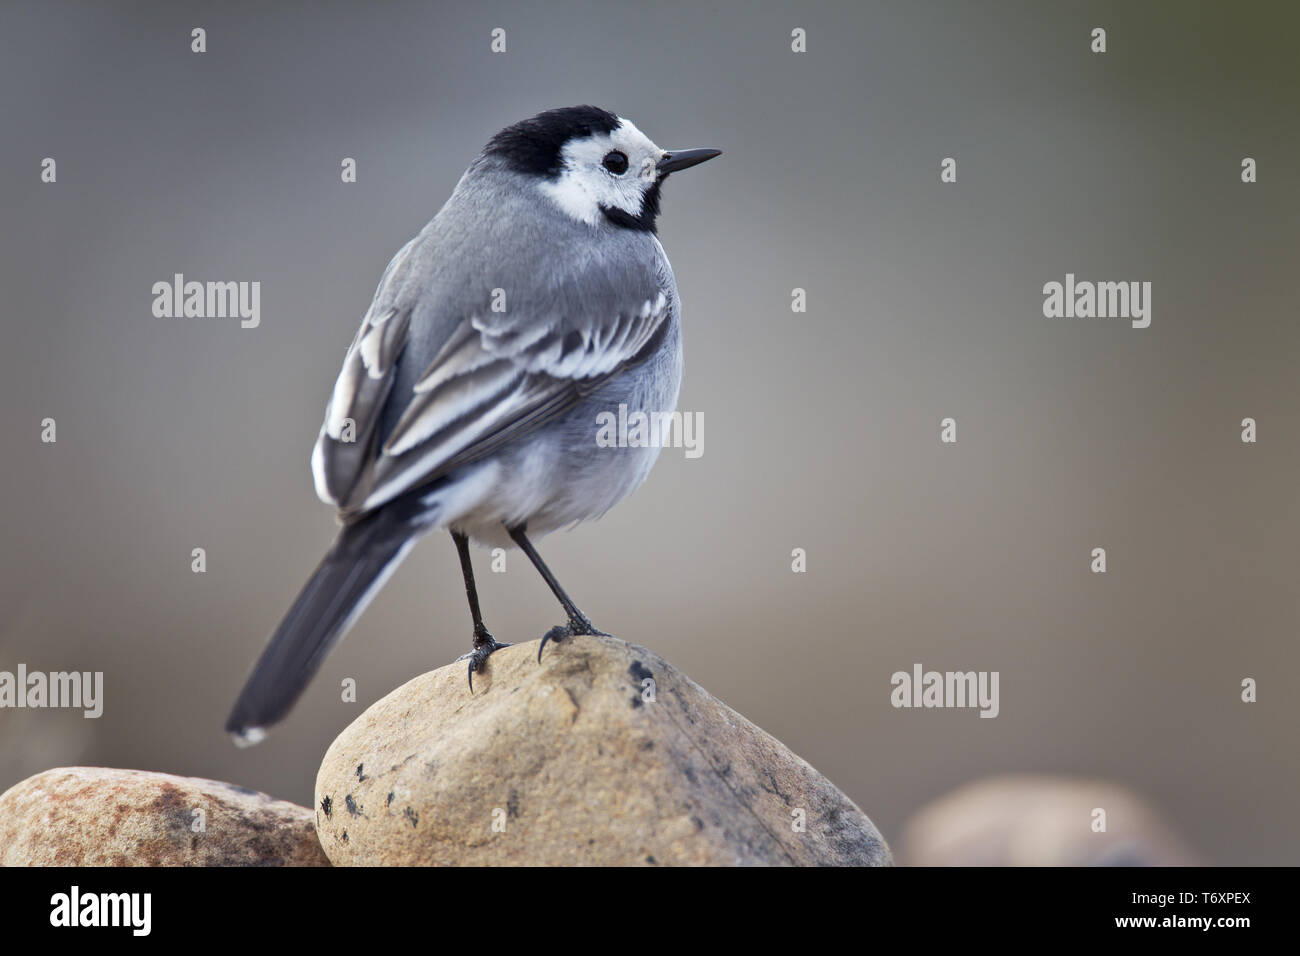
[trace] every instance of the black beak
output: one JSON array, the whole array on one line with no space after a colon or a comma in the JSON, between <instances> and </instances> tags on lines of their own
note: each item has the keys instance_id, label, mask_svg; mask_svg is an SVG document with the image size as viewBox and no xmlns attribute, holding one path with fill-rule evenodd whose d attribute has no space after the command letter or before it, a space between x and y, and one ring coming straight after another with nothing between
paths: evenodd
<instances>
[{"instance_id":1,"label":"black beak","mask_svg":"<svg viewBox=\"0 0 1300 956\"><path fill-rule=\"evenodd\" d=\"M695 148L697 149L674 150L666 152L656 167L658 173L665 174L686 169L721 155L721 150L709 148Z\"/></svg>"}]
</instances>

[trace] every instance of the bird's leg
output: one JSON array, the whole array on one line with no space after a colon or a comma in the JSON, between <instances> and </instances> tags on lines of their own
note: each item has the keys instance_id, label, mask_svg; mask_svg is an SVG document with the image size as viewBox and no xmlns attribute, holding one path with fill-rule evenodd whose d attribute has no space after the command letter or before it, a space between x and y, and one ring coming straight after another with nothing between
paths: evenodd
<instances>
[{"instance_id":1,"label":"bird's leg","mask_svg":"<svg viewBox=\"0 0 1300 956\"><path fill-rule=\"evenodd\" d=\"M538 659L540 663L542 652L549 641L558 641L568 637L581 635L610 636L594 627L588 618L582 613L568 596L526 536L524 525L512 527L507 526L506 530L510 536L529 558L561 604L568 617L568 624L551 628L543 637L539 648Z\"/></svg>"},{"instance_id":2,"label":"bird's leg","mask_svg":"<svg viewBox=\"0 0 1300 956\"><path fill-rule=\"evenodd\" d=\"M473 673L482 672L491 654L511 644L497 642L488 631L482 619L469 549L468 537L463 533L451 531L458 552L474 627L472 649L470 653L460 656L457 660L468 660L468 674L469 686L472 694Z\"/></svg>"}]
</instances>

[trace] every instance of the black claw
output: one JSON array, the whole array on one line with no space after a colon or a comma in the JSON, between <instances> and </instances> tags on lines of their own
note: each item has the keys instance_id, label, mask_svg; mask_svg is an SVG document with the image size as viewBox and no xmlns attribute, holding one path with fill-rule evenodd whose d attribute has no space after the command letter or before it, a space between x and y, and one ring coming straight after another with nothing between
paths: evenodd
<instances>
[{"instance_id":1,"label":"black claw","mask_svg":"<svg viewBox=\"0 0 1300 956\"><path fill-rule=\"evenodd\" d=\"M563 640L571 635L569 627L564 625L557 625L549 630L542 638L538 653L538 662L540 665L543 650L548 642L553 640L558 642Z\"/></svg>"},{"instance_id":2,"label":"black claw","mask_svg":"<svg viewBox=\"0 0 1300 956\"><path fill-rule=\"evenodd\" d=\"M484 630L482 635L476 633L473 649L456 660L468 660L467 672L470 692L473 693L473 675L476 671L481 672L485 669L488 659L492 653L512 645L508 643L497 642Z\"/></svg>"},{"instance_id":3,"label":"black claw","mask_svg":"<svg viewBox=\"0 0 1300 956\"><path fill-rule=\"evenodd\" d=\"M540 664L543 650L548 642L553 641L559 642L570 637L579 636L612 636L594 627L585 617L574 617L565 625L558 625L550 629L542 638L538 653L538 663Z\"/></svg>"}]
</instances>

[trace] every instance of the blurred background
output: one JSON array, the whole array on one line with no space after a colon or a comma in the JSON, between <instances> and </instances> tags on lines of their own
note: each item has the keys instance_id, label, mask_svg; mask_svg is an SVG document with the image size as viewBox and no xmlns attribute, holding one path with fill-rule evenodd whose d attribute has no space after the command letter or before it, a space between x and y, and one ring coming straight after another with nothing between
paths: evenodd
<instances>
[{"instance_id":1,"label":"blurred background","mask_svg":"<svg viewBox=\"0 0 1300 956\"><path fill-rule=\"evenodd\" d=\"M652 648L828 775L894 840L919 806L987 774L1028 773L1110 780L1147 800L1205 861L1230 865L1298 862L1297 538L1300 533L1297 266L1300 261L1300 65L1293 46L1300 10L1294 3L672 3L76 4L0 2L0 427L3 433L0 669L104 671L106 706L98 721L67 711L0 710L0 790L47 767L86 763L226 779L308 805L323 750L370 702L468 649L471 633L453 546L443 533L419 545L326 665L290 718L257 749L235 750L221 724L256 654L335 533L332 513L313 494L308 457L342 356L388 260L433 214L493 131L545 108L591 102L627 116L662 147L721 146L725 157L667 186L660 232L684 299L687 369L679 408L705 416L703 457L666 449L646 486L600 521L544 540L540 549L582 608L606 631ZM558 621L558 607L521 554L496 575L476 552L487 623L501 641L532 640ZM1152 281L1152 326L1138 331L1121 319L1046 320L1041 286L1070 272L1082 279ZM892 708L890 674L925 669L1000 671L1000 714ZM152 316L152 284L186 279L261 281L261 324ZM942 158L957 158L958 183L939 183ZM958 443L940 444L939 421L957 419ZM1092 548L1107 548L1108 573L1090 573ZM57 185L39 181L42 158L57 159ZM357 159L358 183L340 183L342 158ZM1258 444L1240 442L1245 416L1258 420ZM207 53L189 51L194 26L207 29ZM807 573L791 573L791 549L807 549ZM57 420L57 444L40 443L43 418ZM1240 182L1245 156L1258 161L1258 183ZM340 702L343 678L357 679L359 701ZM807 290L807 313L791 313L792 288ZM1258 703L1240 701L1245 677L1258 680ZM1095 26L1107 29L1107 53L1089 50ZM807 53L790 52L793 28L807 30ZM194 547L207 549L207 573L190 571ZM488 50L495 27L506 29L507 53Z\"/></svg>"}]
</instances>

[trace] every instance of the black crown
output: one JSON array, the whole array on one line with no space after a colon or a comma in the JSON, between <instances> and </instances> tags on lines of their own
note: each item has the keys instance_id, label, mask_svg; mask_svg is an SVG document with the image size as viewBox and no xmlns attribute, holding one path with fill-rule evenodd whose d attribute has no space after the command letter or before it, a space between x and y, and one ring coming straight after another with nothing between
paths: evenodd
<instances>
[{"instance_id":1,"label":"black crown","mask_svg":"<svg viewBox=\"0 0 1300 956\"><path fill-rule=\"evenodd\" d=\"M501 130L488 142L483 155L501 157L518 172L554 179L559 175L561 167L561 151L565 143L572 139L586 137L596 133L610 134L621 122L615 114L593 106L585 105L548 110Z\"/></svg>"}]
</instances>

